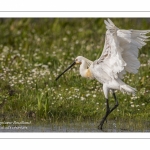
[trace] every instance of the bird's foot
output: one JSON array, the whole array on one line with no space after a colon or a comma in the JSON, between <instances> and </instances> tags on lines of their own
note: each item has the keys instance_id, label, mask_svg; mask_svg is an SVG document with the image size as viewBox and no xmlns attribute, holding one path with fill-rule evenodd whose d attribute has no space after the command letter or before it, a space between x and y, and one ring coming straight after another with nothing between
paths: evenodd
<instances>
[{"instance_id":1,"label":"bird's foot","mask_svg":"<svg viewBox=\"0 0 150 150\"><path fill-rule=\"evenodd\" d=\"M99 130L103 130L102 129L104 123L104 120L102 120L99 125L98 128Z\"/></svg>"},{"instance_id":2,"label":"bird's foot","mask_svg":"<svg viewBox=\"0 0 150 150\"><path fill-rule=\"evenodd\" d=\"M98 128L100 130L102 130L102 125L99 125Z\"/></svg>"}]
</instances>

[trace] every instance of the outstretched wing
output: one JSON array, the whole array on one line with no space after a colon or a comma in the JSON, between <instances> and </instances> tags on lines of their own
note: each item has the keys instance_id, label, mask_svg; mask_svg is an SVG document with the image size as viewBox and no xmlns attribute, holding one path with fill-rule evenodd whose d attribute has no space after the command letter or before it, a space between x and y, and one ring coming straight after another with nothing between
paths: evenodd
<instances>
[{"instance_id":1,"label":"outstretched wing","mask_svg":"<svg viewBox=\"0 0 150 150\"><path fill-rule=\"evenodd\" d=\"M106 25L107 30L105 38L105 43L103 51L99 59L95 61L93 65L99 65L100 68L104 71L112 78L123 78L123 74L127 73L125 72L133 73L137 73L140 66L140 63L138 59L137 60L139 49L140 49L145 45L146 45L145 41L148 41L149 36L146 36L146 34L150 32L150 30L122 30L116 27L113 22L109 19L104 21Z\"/></svg>"}]
</instances>

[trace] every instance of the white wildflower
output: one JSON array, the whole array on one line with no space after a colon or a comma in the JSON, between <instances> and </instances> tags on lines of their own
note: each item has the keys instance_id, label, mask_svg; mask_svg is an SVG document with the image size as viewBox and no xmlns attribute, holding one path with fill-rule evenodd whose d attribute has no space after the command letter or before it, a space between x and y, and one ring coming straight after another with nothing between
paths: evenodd
<instances>
[{"instance_id":1,"label":"white wildflower","mask_svg":"<svg viewBox=\"0 0 150 150\"><path fill-rule=\"evenodd\" d=\"M93 96L94 97L96 97L95 93Z\"/></svg>"}]
</instances>

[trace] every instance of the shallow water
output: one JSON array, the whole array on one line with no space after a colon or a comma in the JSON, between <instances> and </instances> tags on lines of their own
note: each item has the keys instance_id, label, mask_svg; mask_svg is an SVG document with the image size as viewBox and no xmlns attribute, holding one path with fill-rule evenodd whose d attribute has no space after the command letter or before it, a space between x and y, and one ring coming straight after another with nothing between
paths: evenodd
<instances>
[{"instance_id":1,"label":"shallow water","mask_svg":"<svg viewBox=\"0 0 150 150\"><path fill-rule=\"evenodd\" d=\"M109 121L103 125L103 130L99 130L97 129L98 123L96 122L82 122L68 123L63 122L63 123L58 122L56 123L32 123L31 121L29 122L6 122L5 126L3 125L0 126L0 132L150 132L150 122L137 122L129 121L123 122Z\"/></svg>"}]
</instances>

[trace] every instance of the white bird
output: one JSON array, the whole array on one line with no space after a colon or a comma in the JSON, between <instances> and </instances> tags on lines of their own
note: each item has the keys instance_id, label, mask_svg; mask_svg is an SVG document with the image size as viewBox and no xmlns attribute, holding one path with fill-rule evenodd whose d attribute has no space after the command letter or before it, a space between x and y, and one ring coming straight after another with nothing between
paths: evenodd
<instances>
[{"instance_id":1,"label":"white bird","mask_svg":"<svg viewBox=\"0 0 150 150\"><path fill-rule=\"evenodd\" d=\"M123 78L126 73L127 72L135 74L137 73L140 66L140 63L138 59L138 53L141 48L146 45L145 41L148 41L149 36L145 35L150 32L150 30L132 30L134 29L128 30L120 29L114 25L114 24L109 18L108 21L104 21L106 25L107 31L106 30L105 42L102 54L101 54L100 58L94 61L91 61L86 58L82 56L78 56L72 64L62 73L56 78L56 80L74 65L76 64L80 64L80 75L83 77L90 78L94 78L103 84L103 90L106 101L106 113L100 122L98 129L102 129L104 123L108 116L112 111L118 107L118 101L115 94L115 90L119 90L124 93L124 92L129 93L135 94L136 90L136 89L128 85L122 81ZM114 107L110 108L109 106L109 102L108 97L110 91L112 91L115 102L115 103Z\"/></svg>"}]
</instances>

